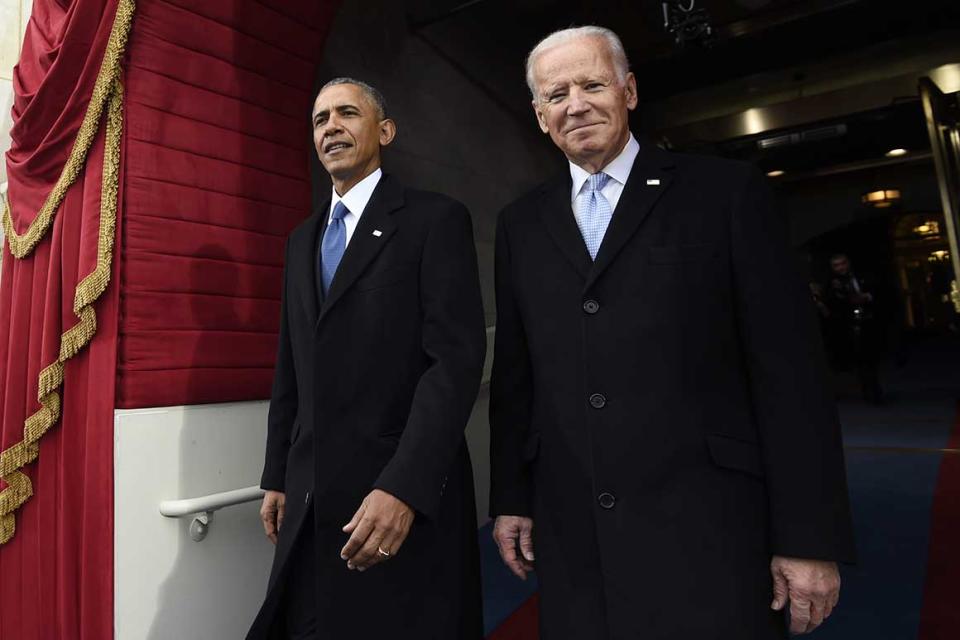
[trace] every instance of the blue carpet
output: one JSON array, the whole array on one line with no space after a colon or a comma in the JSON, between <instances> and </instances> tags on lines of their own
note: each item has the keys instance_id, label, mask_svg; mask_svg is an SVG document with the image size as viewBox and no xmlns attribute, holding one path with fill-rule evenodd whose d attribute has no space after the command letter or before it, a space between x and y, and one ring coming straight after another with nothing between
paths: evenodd
<instances>
[{"instance_id":1,"label":"blue carpet","mask_svg":"<svg viewBox=\"0 0 960 640\"><path fill-rule=\"evenodd\" d=\"M932 498L941 454L896 454L852 451L847 450L847 465L858 553L858 565L841 569L843 583L840 603L834 614L815 635L820 640L852 640L861 638L873 640L911 640L917 638L923 595Z\"/></svg>"},{"instance_id":2,"label":"blue carpet","mask_svg":"<svg viewBox=\"0 0 960 640\"><path fill-rule=\"evenodd\" d=\"M942 341L918 346L906 368L885 371L881 378L888 395L886 405L874 406L850 399L839 404L858 553L858 565L842 568L843 584L839 608L815 635L818 640L917 640L923 599L930 534L931 509L942 453L928 450L947 448L956 415L957 400L960 395L960 350L955 342Z\"/></svg>"}]
</instances>

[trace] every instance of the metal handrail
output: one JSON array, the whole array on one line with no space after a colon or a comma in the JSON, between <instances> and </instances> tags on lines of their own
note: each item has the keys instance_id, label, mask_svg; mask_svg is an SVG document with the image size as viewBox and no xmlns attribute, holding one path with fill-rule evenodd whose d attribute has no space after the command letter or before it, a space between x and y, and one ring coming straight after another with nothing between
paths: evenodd
<instances>
[{"instance_id":1,"label":"metal handrail","mask_svg":"<svg viewBox=\"0 0 960 640\"><path fill-rule=\"evenodd\" d=\"M161 502L159 507L162 516L176 518L202 513L210 513L229 506L260 500L265 493L259 486L251 486L239 489L192 498L176 500L166 500Z\"/></svg>"},{"instance_id":2,"label":"metal handrail","mask_svg":"<svg viewBox=\"0 0 960 640\"><path fill-rule=\"evenodd\" d=\"M212 524L214 512L220 509L231 506L260 500L265 492L257 485L244 488L187 499L162 501L159 506L160 515L171 518L192 517L189 529L189 534L192 540L199 542L206 538Z\"/></svg>"}]
</instances>

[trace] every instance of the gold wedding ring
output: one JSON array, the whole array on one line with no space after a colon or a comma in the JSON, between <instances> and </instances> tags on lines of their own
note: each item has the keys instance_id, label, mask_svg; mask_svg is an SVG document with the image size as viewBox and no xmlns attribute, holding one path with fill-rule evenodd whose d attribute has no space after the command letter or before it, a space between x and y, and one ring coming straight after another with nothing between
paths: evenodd
<instances>
[{"instance_id":1,"label":"gold wedding ring","mask_svg":"<svg viewBox=\"0 0 960 640\"><path fill-rule=\"evenodd\" d=\"M382 556L386 558L392 557L391 556L391 554L383 549L381 546L378 546L378 553Z\"/></svg>"}]
</instances>

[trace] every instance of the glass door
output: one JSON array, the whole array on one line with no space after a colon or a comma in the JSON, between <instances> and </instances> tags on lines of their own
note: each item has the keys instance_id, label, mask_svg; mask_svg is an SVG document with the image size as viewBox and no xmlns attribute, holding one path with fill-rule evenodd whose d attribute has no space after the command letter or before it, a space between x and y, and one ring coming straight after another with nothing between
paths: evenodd
<instances>
[{"instance_id":1,"label":"glass door","mask_svg":"<svg viewBox=\"0 0 960 640\"><path fill-rule=\"evenodd\" d=\"M960 274L960 245L958 245L958 232L960 228L960 168L960 110L958 106L956 94L945 95L930 78L921 78L919 88L936 168L945 224L949 243L950 257L954 275L952 283L952 301L957 312L960 313L960 292L957 287L957 274Z\"/></svg>"}]
</instances>

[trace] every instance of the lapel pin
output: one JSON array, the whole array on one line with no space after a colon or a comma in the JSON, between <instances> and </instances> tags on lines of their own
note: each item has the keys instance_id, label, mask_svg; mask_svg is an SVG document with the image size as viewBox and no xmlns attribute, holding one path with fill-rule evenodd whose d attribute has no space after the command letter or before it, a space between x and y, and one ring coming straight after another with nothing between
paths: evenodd
<instances>
[{"instance_id":1,"label":"lapel pin","mask_svg":"<svg viewBox=\"0 0 960 640\"><path fill-rule=\"evenodd\" d=\"M660 180L658 179L647 179L645 183L649 186L655 186L660 185Z\"/></svg>"},{"instance_id":2,"label":"lapel pin","mask_svg":"<svg viewBox=\"0 0 960 640\"><path fill-rule=\"evenodd\" d=\"M378 237L382 236L382 232L379 230L375 230L371 233L376 237Z\"/></svg>"}]
</instances>

